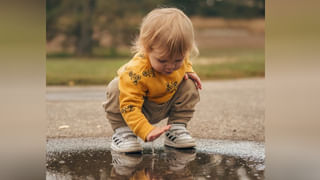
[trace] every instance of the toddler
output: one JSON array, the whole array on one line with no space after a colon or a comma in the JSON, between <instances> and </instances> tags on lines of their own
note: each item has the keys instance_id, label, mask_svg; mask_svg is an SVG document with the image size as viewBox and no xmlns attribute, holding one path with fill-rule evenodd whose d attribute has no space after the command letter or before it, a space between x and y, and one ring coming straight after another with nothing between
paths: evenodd
<instances>
[{"instance_id":1,"label":"toddler","mask_svg":"<svg viewBox=\"0 0 320 180\"><path fill-rule=\"evenodd\" d=\"M142 145L137 141L137 136L146 142L155 140L165 132L165 145L176 148L190 148L196 145L195 141L191 136L186 128L188 122L192 118L195 106L200 100L198 89L201 89L201 81L193 69L189 59L191 55L195 56L199 53L194 40L194 33L192 24L190 20L181 10L174 8L162 8L153 10L144 18L140 29L140 33L133 48L136 54L130 61L118 70L118 76L108 84L106 95L108 99L103 104L108 119L114 131L112 138L111 149L120 152L135 152L142 151ZM156 127L152 125L168 117L167 125L163 127Z\"/></svg>"}]
</instances>

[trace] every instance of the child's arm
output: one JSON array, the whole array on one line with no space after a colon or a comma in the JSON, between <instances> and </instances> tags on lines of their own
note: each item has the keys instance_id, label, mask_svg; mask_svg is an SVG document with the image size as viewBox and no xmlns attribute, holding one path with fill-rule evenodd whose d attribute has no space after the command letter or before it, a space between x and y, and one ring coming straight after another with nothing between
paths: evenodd
<instances>
[{"instance_id":1,"label":"child's arm","mask_svg":"<svg viewBox=\"0 0 320 180\"><path fill-rule=\"evenodd\" d=\"M145 141L147 140L147 136L155 127L150 124L142 112L142 108L144 101L144 96L146 96L146 89L143 82L142 83L141 75L130 70L124 72L119 75L119 87L120 93L119 97L120 109L122 116L126 123L135 134Z\"/></svg>"},{"instance_id":2,"label":"child's arm","mask_svg":"<svg viewBox=\"0 0 320 180\"><path fill-rule=\"evenodd\" d=\"M184 77L185 80L190 78L191 79L194 81L197 88L198 89L202 89L202 86L200 78L198 76L194 71L192 67L192 64L190 60L189 59L188 57L186 60L186 73Z\"/></svg>"}]
</instances>

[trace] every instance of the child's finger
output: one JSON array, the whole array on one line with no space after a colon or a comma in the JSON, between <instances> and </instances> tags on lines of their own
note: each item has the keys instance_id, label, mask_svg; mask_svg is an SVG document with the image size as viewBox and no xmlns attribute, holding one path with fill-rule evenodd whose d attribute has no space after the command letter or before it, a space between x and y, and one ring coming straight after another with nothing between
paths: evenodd
<instances>
[{"instance_id":1,"label":"child's finger","mask_svg":"<svg viewBox=\"0 0 320 180\"><path fill-rule=\"evenodd\" d=\"M171 125L167 125L167 126L160 128L157 129L156 132L152 133L154 134L150 136L147 140L148 141L153 141L162 135L163 133L171 128Z\"/></svg>"},{"instance_id":2,"label":"child's finger","mask_svg":"<svg viewBox=\"0 0 320 180\"><path fill-rule=\"evenodd\" d=\"M200 89L202 89L202 85L200 81L197 81L198 87Z\"/></svg>"},{"instance_id":3,"label":"child's finger","mask_svg":"<svg viewBox=\"0 0 320 180\"><path fill-rule=\"evenodd\" d=\"M163 127L158 133L154 135L152 139L154 140L161 136L161 135L169 129L171 128L167 126L165 127Z\"/></svg>"},{"instance_id":4,"label":"child's finger","mask_svg":"<svg viewBox=\"0 0 320 180\"><path fill-rule=\"evenodd\" d=\"M156 135L160 135L159 136L165 132L170 129L171 125L167 125L167 126L161 128L158 134Z\"/></svg>"},{"instance_id":5,"label":"child's finger","mask_svg":"<svg viewBox=\"0 0 320 180\"><path fill-rule=\"evenodd\" d=\"M186 73L184 76L185 81L186 80L188 79L188 75Z\"/></svg>"},{"instance_id":6,"label":"child's finger","mask_svg":"<svg viewBox=\"0 0 320 180\"><path fill-rule=\"evenodd\" d=\"M195 76L194 79L195 82L198 89L202 89L201 81L200 81L199 77Z\"/></svg>"},{"instance_id":7,"label":"child's finger","mask_svg":"<svg viewBox=\"0 0 320 180\"><path fill-rule=\"evenodd\" d=\"M150 137L150 141L152 141L158 138L161 134L161 133L157 134L156 134Z\"/></svg>"},{"instance_id":8,"label":"child's finger","mask_svg":"<svg viewBox=\"0 0 320 180\"><path fill-rule=\"evenodd\" d=\"M169 125L167 126L166 126L161 129L161 133L159 134L162 134L170 129L171 126Z\"/></svg>"},{"instance_id":9,"label":"child's finger","mask_svg":"<svg viewBox=\"0 0 320 180\"><path fill-rule=\"evenodd\" d=\"M158 138L160 135L155 135L153 136L151 141L152 141Z\"/></svg>"},{"instance_id":10,"label":"child's finger","mask_svg":"<svg viewBox=\"0 0 320 180\"><path fill-rule=\"evenodd\" d=\"M193 80L195 85L198 90L199 88L199 84L196 79L194 80Z\"/></svg>"}]
</instances>

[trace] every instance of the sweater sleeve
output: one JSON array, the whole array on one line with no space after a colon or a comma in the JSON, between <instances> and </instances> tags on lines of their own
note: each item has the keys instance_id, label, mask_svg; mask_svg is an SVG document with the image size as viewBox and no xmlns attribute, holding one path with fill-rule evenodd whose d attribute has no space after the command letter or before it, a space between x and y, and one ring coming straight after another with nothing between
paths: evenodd
<instances>
[{"instance_id":1,"label":"sweater sleeve","mask_svg":"<svg viewBox=\"0 0 320 180\"><path fill-rule=\"evenodd\" d=\"M122 116L131 130L138 136L145 141L147 136L154 127L148 121L142 112L142 108L144 101L144 97L146 94L146 89L143 84L141 75L132 71L124 71L119 77L119 86L120 94L119 98L120 102L120 109Z\"/></svg>"}]
</instances>

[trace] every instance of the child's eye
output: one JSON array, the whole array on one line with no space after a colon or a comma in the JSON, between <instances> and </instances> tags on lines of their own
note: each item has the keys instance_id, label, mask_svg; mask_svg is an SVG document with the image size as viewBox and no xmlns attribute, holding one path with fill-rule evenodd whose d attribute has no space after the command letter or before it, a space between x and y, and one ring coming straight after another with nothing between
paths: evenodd
<instances>
[{"instance_id":1,"label":"child's eye","mask_svg":"<svg viewBox=\"0 0 320 180\"><path fill-rule=\"evenodd\" d=\"M161 63L166 63L166 60L157 60Z\"/></svg>"},{"instance_id":2,"label":"child's eye","mask_svg":"<svg viewBox=\"0 0 320 180\"><path fill-rule=\"evenodd\" d=\"M179 63L183 61L184 60L180 59L175 61L177 62L178 63Z\"/></svg>"}]
</instances>

